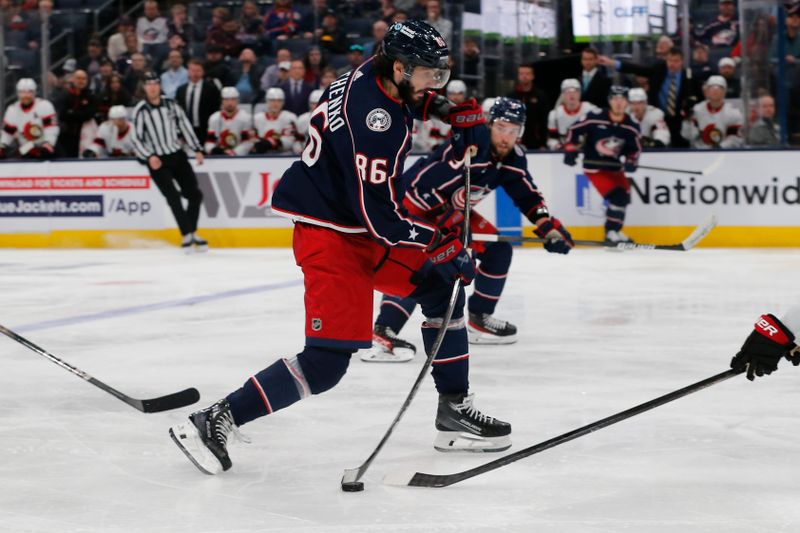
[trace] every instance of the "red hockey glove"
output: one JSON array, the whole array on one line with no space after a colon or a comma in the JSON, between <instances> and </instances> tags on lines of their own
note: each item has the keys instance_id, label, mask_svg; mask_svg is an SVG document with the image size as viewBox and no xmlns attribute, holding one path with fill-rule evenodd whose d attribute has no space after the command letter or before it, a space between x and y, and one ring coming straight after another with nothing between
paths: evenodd
<instances>
[{"instance_id":1,"label":"red hockey glove","mask_svg":"<svg viewBox=\"0 0 800 533\"><path fill-rule=\"evenodd\" d=\"M442 235L437 233L433 243L425 250L438 275L447 281L461 280L464 285L470 285L476 274L475 265L470 255L455 234Z\"/></svg>"},{"instance_id":2,"label":"red hockey glove","mask_svg":"<svg viewBox=\"0 0 800 533\"><path fill-rule=\"evenodd\" d=\"M796 347L794 334L772 314L765 314L756 322L754 330L748 337L740 350L731 361L731 367L739 372L747 371L747 379L752 381L757 376L769 375L777 369L780 360L783 356L792 361L795 365L800 364L800 357L791 353Z\"/></svg>"}]
</instances>

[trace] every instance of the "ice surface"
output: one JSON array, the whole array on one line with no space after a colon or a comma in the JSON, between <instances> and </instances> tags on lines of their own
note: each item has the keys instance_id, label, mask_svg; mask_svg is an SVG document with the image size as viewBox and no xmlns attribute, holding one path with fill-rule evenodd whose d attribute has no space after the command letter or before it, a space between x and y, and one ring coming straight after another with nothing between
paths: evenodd
<instances>
[{"instance_id":1,"label":"ice surface","mask_svg":"<svg viewBox=\"0 0 800 533\"><path fill-rule=\"evenodd\" d=\"M336 389L242 428L254 443L231 446L234 469L215 478L200 474L168 439L167 429L191 410L143 415L5 337L0 337L0 531L7 532L366 532L745 532L800 531L799 369L784 362L774 376L751 383L740 377L491 473L446 489L395 488L380 483L384 474L401 468L444 474L474 466L496 456L440 454L433 450L435 395L429 378L387 447L366 475L366 492L345 494L338 487L343 469L360 465L385 430L419 369L422 357L403 365L367 364L354 357L348 374ZM519 325L520 343L503 347L473 347L472 383L480 409L513 423L515 451L725 370L760 312L784 312L800 294L800 252L768 250L612 253L582 249L564 257L533 250L518 250L498 315ZM0 251L0 322L103 381L137 397L152 397L196 385L206 406L279 357L294 354L302 347L302 281L289 250L212 250L208 255L184 256L170 249L129 251ZM421 347L417 314L404 333Z\"/></svg>"}]
</instances>

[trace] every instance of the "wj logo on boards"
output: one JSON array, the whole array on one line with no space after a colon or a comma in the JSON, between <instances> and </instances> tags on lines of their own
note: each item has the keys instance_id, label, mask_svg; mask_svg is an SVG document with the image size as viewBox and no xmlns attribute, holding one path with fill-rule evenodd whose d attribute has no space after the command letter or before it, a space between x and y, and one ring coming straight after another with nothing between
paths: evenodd
<instances>
[{"instance_id":1,"label":"wj logo on boards","mask_svg":"<svg viewBox=\"0 0 800 533\"><path fill-rule=\"evenodd\" d=\"M271 183L269 172L255 173L245 171L233 172L214 172L196 172L198 183L203 195L203 209L209 218L225 217L230 218L262 218L273 217L269 203L278 179Z\"/></svg>"}]
</instances>

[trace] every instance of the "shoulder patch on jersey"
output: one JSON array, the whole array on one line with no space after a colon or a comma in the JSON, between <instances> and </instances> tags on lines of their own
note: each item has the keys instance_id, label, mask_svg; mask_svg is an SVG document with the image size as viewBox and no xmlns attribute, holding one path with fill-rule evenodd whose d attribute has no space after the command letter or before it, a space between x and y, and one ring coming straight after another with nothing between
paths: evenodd
<instances>
[{"instance_id":1,"label":"shoulder patch on jersey","mask_svg":"<svg viewBox=\"0 0 800 533\"><path fill-rule=\"evenodd\" d=\"M514 150L517 155L519 156L523 156L525 155L525 151L524 150L520 144L515 144L514 146Z\"/></svg>"},{"instance_id":2,"label":"shoulder patch on jersey","mask_svg":"<svg viewBox=\"0 0 800 533\"><path fill-rule=\"evenodd\" d=\"M366 124L369 129L376 132L382 132L386 131L391 127L392 121L390 114L385 110L381 108L375 108L367 114L366 120Z\"/></svg>"}]
</instances>

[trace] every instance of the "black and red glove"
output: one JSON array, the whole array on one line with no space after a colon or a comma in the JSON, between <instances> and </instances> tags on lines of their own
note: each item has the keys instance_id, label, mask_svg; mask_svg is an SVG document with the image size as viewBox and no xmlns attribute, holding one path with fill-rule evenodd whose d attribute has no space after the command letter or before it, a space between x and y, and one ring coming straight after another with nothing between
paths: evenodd
<instances>
[{"instance_id":1,"label":"black and red glove","mask_svg":"<svg viewBox=\"0 0 800 533\"><path fill-rule=\"evenodd\" d=\"M752 381L757 376L759 377L770 374L777 369L780 360L783 356L792 361L795 365L800 364L800 357L795 356L790 352L797 347L794 334L772 314L764 314L756 323L753 332L748 336L739 352L731 359L731 367L735 370L742 372L747 371L747 379Z\"/></svg>"},{"instance_id":2,"label":"black and red glove","mask_svg":"<svg viewBox=\"0 0 800 533\"><path fill-rule=\"evenodd\" d=\"M446 120L451 126L451 142L454 158L459 161L463 159L467 150L474 148L473 152L479 154L488 152L490 140L489 132L485 125L486 121L481 107L473 97L461 104L452 106Z\"/></svg>"},{"instance_id":3,"label":"black and red glove","mask_svg":"<svg viewBox=\"0 0 800 533\"><path fill-rule=\"evenodd\" d=\"M547 217L536 222L537 226L535 230L536 235L541 238L546 240L543 247L549 252L554 253L567 254L574 247L574 243L568 230L563 225L560 220L554 217Z\"/></svg>"},{"instance_id":4,"label":"black and red glove","mask_svg":"<svg viewBox=\"0 0 800 533\"><path fill-rule=\"evenodd\" d=\"M447 281L454 281L458 279L465 285L470 285L476 274L476 267L471 257L455 233L443 234L437 232L433 242L426 250L428 257L437 273Z\"/></svg>"}]
</instances>

